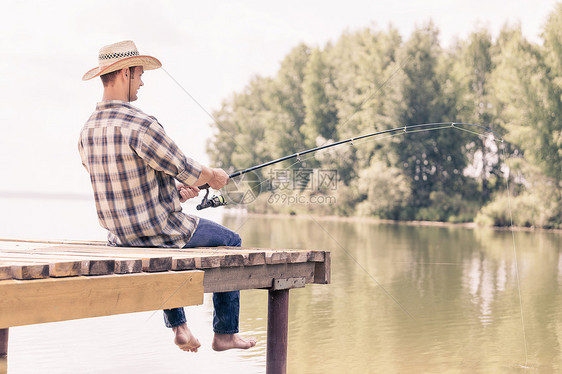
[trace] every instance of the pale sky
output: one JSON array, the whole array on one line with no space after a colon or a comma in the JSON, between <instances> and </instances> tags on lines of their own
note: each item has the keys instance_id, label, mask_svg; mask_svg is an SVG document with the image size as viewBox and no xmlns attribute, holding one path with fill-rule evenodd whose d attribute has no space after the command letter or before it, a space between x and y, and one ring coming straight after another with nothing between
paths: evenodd
<instances>
[{"instance_id":1,"label":"pale sky","mask_svg":"<svg viewBox=\"0 0 562 374\"><path fill-rule=\"evenodd\" d=\"M319 47L337 39L344 30L357 30L368 26L385 31L390 23L407 39L415 26L433 20L441 32L441 44L447 47L455 37L463 39L480 24L489 27L495 38L503 24L519 22L526 37L538 43L544 21L557 2L552 0L517 1L483 0L457 1L423 0L368 1L364 0L325 1L243 1L134 1L98 0L89 2L65 0L32 1L20 0L5 0L0 18L0 104L0 119L3 129L0 139L0 191L25 191L87 194L91 193L88 176L82 167L77 149L79 131L101 97L102 89L98 79L83 83L81 76L96 65L99 48L106 44L129 39L134 41L141 53L158 57L168 72L209 112L218 109L222 101L235 91L240 91L254 75L274 76L284 56L300 42ZM209 125L211 119L161 69L143 74L145 85L139 92L140 99L133 104L149 114L155 115L187 155L206 163L205 143L212 134Z\"/></svg>"}]
</instances>

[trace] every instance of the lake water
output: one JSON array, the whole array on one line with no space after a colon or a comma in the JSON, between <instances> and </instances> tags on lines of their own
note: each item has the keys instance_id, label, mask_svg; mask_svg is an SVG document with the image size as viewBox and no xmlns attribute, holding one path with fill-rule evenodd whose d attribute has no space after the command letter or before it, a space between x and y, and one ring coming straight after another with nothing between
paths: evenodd
<instances>
[{"instance_id":1,"label":"lake water","mask_svg":"<svg viewBox=\"0 0 562 374\"><path fill-rule=\"evenodd\" d=\"M510 232L467 228L400 225L370 222L325 220L309 217L277 217L222 216L220 210L208 211L208 216L239 232L245 246L331 250L332 256L332 285L309 285L290 292L288 373L551 373L562 372L562 234L543 232ZM259 339L258 346L249 351L213 352L210 348L212 311L211 298L206 295L204 305L187 308L188 323L204 345L197 354L186 353L174 348L171 331L164 327L160 311L10 328L8 373L263 373L265 369L267 290L242 291L241 333ZM69 201L2 198L0 202L0 237L19 237L41 239L104 239L104 232L98 228L91 201L77 199Z\"/></svg>"}]
</instances>

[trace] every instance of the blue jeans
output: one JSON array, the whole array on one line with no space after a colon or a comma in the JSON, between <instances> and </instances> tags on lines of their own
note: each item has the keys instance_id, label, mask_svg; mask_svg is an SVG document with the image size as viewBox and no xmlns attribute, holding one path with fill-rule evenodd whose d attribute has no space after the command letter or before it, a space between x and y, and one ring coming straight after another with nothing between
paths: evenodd
<instances>
[{"instance_id":1,"label":"blue jeans","mask_svg":"<svg viewBox=\"0 0 562 374\"><path fill-rule=\"evenodd\" d=\"M240 291L232 291L228 292L213 293L214 314L213 315L213 332L223 334L233 334L239 332L239 305ZM200 218L199 223L188 244L183 248L226 246L241 247L241 239L238 234L223 226L206 219ZM170 328L178 326L186 322L184 308L164 309L164 318L166 326Z\"/></svg>"}]
</instances>

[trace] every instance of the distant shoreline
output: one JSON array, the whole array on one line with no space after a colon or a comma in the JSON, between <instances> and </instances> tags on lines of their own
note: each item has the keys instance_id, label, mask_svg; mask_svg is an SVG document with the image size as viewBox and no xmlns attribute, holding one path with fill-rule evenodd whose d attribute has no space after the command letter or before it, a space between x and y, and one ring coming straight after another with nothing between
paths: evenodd
<instances>
[{"instance_id":1,"label":"distant shoreline","mask_svg":"<svg viewBox=\"0 0 562 374\"><path fill-rule=\"evenodd\" d=\"M304 218L308 219L311 217L319 221L354 222L362 222L378 224L389 224L409 226L427 226L432 227L455 228L482 229L488 229L498 231L511 231L511 230L523 232L548 232L562 234L562 229L548 229L532 227L507 226L503 227L493 226L480 226L473 222L459 223L455 223L435 221L405 221L382 219L371 217L360 217L356 216L352 217L330 216L302 215L279 214L267 213L246 213L248 212L239 213L226 209L223 215L231 217L240 216L267 218L288 218L295 219Z\"/></svg>"},{"instance_id":2,"label":"distant shoreline","mask_svg":"<svg viewBox=\"0 0 562 374\"><path fill-rule=\"evenodd\" d=\"M90 200L93 201L93 194L78 193L66 192L44 192L22 191L0 191L0 198L7 199L33 199L56 200L79 200L86 201Z\"/></svg>"}]
</instances>

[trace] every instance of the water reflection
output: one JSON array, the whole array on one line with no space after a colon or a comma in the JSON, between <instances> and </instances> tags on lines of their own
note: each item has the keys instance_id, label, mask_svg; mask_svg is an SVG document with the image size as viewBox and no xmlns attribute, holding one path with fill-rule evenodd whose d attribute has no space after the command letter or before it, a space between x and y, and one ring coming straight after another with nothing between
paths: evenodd
<instances>
[{"instance_id":1,"label":"water reflection","mask_svg":"<svg viewBox=\"0 0 562 374\"><path fill-rule=\"evenodd\" d=\"M267 218L238 216L225 218L223 223L241 233L244 246L332 250L332 285L310 285L290 292L289 373L473 373L562 372L562 268L561 233L515 232L515 247L511 233L492 230L399 225L312 219L304 217ZM212 309L208 296L203 306L188 308L188 321L205 348L196 355L188 355L174 348L169 331L163 327L161 314L143 313L14 328L10 330L10 373L74 373L79 366L81 372L244 373L261 373L265 371L267 292L262 290L242 291L240 331L259 339L258 347L249 351L215 353L210 350ZM99 231L93 213L83 218L75 213L78 203L41 202L40 209L33 200L26 211L34 211L34 217L4 217L0 224L0 236L99 239ZM19 211L22 202L0 201L2 211Z\"/></svg>"},{"instance_id":2,"label":"water reflection","mask_svg":"<svg viewBox=\"0 0 562 374\"><path fill-rule=\"evenodd\" d=\"M515 232L515 251L512 233L482 229L452 228L312 220L298 217L289 219L264 218L226 218L226 225L238 228L248 246L328 249L332 251L332 286L312 286L291 292L289 368L294 373L338 373L344 371L355 373L439 372L464 373L515 372L524 371L526 366L546 372L558 370L562 357L560 353L561 323L559 283L561 272L560 234ZM381 286L392 296L386 295Z\"/></svg>"}]
</instances>

